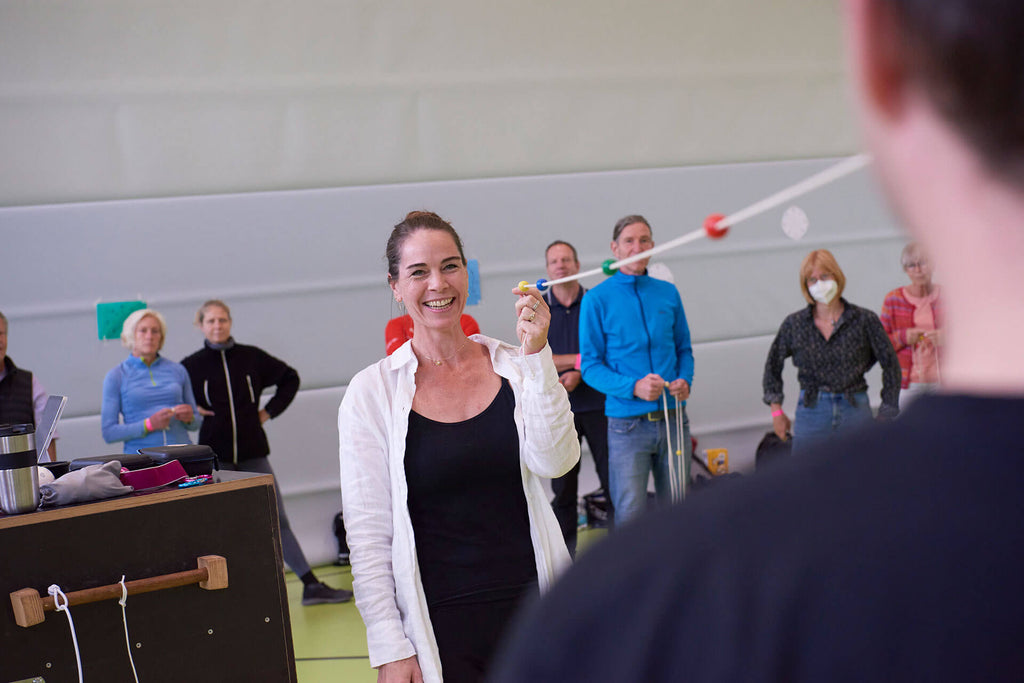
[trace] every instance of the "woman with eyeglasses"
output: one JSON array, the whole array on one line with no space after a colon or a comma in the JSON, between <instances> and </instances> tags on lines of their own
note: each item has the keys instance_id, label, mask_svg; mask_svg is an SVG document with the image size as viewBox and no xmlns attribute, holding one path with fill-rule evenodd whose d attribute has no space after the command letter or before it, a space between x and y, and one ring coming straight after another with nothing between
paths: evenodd
<instances>
[{"instance_id":1,"label":"woman with eyeglasses","mask_svg":"<svg viewBox=\"0 0 1024 683\"><path fill-rule=\"evenodd\" d=\"M785 318L769 351L763 378L764 402L771 407L774 432L784 441L793 426L793 455L803 454L812 446L871 419L872 413L867 394L866 372L877 362L882 366L883 382L878 418L885 419L895 417L899 413L900 364L892 345L877 315L869 310L852 304L841 297L847 279L833 256L828 250L814 250L806 256L800 268L800 288L809 305ZM782 374L785 359L791 356L797 369L800 391L793 425L781 407L784 397Z\"/></svg>"},{"instance_id":2,"label":"woman with eyeglasses","mask_svg":"<svg viewBox=\"0 0 1024 683\"><path fill-rule=\"evenodd\" d=\"M899 287L889 292L885 298L880 317L883 325L897 354L901 368L902 386L899 403L902 408L916 397L933 390L938 386L940 375L938 358L942 335L941 331L942 311L939 286L932 282L932 264L918 243L912 242L905 246L901 255L901 264L910 281L910 285Z\"/></svg>"}]
</instances>

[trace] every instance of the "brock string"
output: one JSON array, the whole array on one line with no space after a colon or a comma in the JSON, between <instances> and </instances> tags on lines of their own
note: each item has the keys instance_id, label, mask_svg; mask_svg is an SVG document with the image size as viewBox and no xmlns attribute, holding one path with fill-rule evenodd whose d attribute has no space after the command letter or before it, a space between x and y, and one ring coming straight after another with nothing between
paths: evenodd
<instances>
[{"instance_id":1,"label":"brock string","mask_svg":"<svg viewBox=\"0 0 1024 683\"><path fill-rule=\"evenodd\" d=\"M578 280L600 274L611 275L625 265L648 258L663 252L702 238L720 239L726 236L729 228L807 193L838 180L867 166L872 161L868 154L860 154L845 159L822 171L729 215L711 214L705 220L703 227L645 251L617 261L610 259L604 262L601 267L551 281L541 278L532 284L524 280L518 284L520 291L526 292L532 285L542 293L552 286Z\"/></svg>"},{"instance_id":2,"label":"brock string","mask_svg":"<svg viewBox=\"0 0 1024 683\"><path fill-rule=\"evenodd\" d=\"M705 219L703 227L645 251L617 261L608 258L600 267L555 280L538 279L533 285L527 281L521 281L518 285L519 290L525 293L532 285L542 294L552 286L570 282L601 274L611 276L621 267L702 238L721 239L727 235L729 228L814 190L836 181L865 167L872 161L868 154L859 154L845 159L801 181L729 215L711 214ZM673 453L667 390L662 396L666 430L672 501L677 502L685 496L686 482L679 478L678 468L681 464L685 473L687 463L682 456L684 452L681 403L677 398L675 406L677 428L676 437L676 448Z\"/></svg>"}]
</instances>

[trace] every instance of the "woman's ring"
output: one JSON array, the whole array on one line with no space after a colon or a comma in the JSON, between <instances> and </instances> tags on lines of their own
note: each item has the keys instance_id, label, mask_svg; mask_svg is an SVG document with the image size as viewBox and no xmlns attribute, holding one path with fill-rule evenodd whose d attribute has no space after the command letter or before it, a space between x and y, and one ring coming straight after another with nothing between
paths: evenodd
<instances>
[{"instance_id":1,"label":"woman's ring","mask_svg":"<svg viewBox=\"0 0 1024 683\"><path fill-rule=\"evenodd\" d=\"M539 306L540 301L535 301L532 305L531 307L533 311L536 311Z\"/></svg>"},{"instance_id":2,"label":"woman's ring","mask_svg":"<svg viewBox=\"0 0 1024 683\"><path fill-rule=\"evenodd\" d=\"M536 312L531 312L530 316L527 319L528 322L532 322L536 317Z\"/></svg>"}]
</instances>

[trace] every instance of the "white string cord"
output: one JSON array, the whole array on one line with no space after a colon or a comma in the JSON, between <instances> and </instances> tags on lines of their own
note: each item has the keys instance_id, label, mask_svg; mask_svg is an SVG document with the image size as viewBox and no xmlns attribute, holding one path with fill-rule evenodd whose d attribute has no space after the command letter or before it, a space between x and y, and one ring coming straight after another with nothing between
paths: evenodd
<instances>
[{"instance_id":1,"label":"white string cord","mask_svg":"<svg viewBox=\"0 0 1024 683\"><path fill-rule=\"evenodd\" d=\"M682 425L683 419L681 409L682 405L679 399L675 397L675 420L676 432L675 437L673 441L668 404L669 393L666 387L662 397L667 446L667 453L670 484L670 498L673 503L678 503L685 499L687 483L685 474L687 470L685 460L682 456L685 452L684 435ZM682 473L679 471L682 466Z\"/></svg>"},{"instance_id":2,"label":"white string cord","mask_svg":"<svg viewBox=\"0 0 1024 683\"><path fill-rule=\"evenodd\" d=\"M685 457L686 450L686 446L684 430L684 422L682 401L676 397L675 404L676 413L677 445L676 455L682 464L683 470L683 475L681 480L682 492L681 499L685 500L686 495L689 484L689 458Z\"/></svg>"},{"instance_id":3,"label":"white string cord","mask_svg":"<svg viewBox=\"0 0 1024 683\"><path fill-rule=\"evenodd\" d=\"M863 168L871 162L871 157L865 153L847 158L824 170L721 219L712 226L719 229L734 226L753 217L846 176ZM707 236L706 230L701 228L637 254L612 263L607 267L617 270L626 265L649 258L660 253ZM561 284L604 273L604 266L547 282L545 287Z\"/></svg>"},{"instance_id":4,"label":"white string cord","mask_svg":"<svg viewBox=\"0 0 1024 683\"><path fill-rule=\"evenodd\" d=\"M126 602L128 593L125 582L125 577L123 574L120 581L122 589L122 595L119 601L122 610L122 614L126 643L126 647L132 669L135 682L139 683L138 677L133 658L126 616Z\"/></svg>"},{"instance_id":5,"label":"white string cord","mask_svg":"<svg viewBox=\"0 0 1024 683\"><path fill-rule=\"evenodd\" d=\"M666 387L661 394L666 435L670 490L670 496L672 503L679 502L679 496L677 480L678 478L678 471L675 460L675 450L673 449L672 436L669 418L668 399L669 393Z\"/></svg>"},{"instance_id":6,"label":"white string cord","mask_svg":"<svg viewBox=\"0 0 1024 683\"><path fill-rule=\"evenodd\" d=\"M67 597L57 584L51 584L48 589L48 594L54 598L56 611L62 611L66 613L74 646L76 659L78 670L78 677L79 683L83 683L83 673L79 646L71 612L69 608ZM63 600L63 605L60 601Z\"/></svg>"}]
</instances>

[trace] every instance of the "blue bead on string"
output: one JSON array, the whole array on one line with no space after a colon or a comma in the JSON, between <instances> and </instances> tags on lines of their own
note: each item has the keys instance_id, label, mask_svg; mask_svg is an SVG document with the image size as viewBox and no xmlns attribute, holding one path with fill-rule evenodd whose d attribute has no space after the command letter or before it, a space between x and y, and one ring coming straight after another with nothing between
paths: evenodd
<instances>
[{"instance_id":1,"label":"blue bead on string","mask_svg":"<svg viewBox=\"0 0 1024 683\"><path fill-rule=\"evenodd\" d=\"M547 284L547 279L541 278L536 281L536 287L539 292L542 293L546 292L548 287Z\"/></svg>"}]
</instances>

